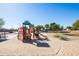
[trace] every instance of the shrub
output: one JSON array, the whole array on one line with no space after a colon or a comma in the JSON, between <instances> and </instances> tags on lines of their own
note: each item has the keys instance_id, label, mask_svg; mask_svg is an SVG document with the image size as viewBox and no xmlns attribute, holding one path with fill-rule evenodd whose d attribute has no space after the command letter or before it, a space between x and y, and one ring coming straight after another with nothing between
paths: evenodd
<instances>
[{"instance_id":1,"label":"shrub","mask_svg":"<svg viewBox=\"0 0 79 59\"><path fill-rule=\"evenodd\" d=\"M61 35L54 35L54 37L56 37L60 39L61 40L65 40L66 41L70 40L65 36Z\"/></svg>"}]
</instances>

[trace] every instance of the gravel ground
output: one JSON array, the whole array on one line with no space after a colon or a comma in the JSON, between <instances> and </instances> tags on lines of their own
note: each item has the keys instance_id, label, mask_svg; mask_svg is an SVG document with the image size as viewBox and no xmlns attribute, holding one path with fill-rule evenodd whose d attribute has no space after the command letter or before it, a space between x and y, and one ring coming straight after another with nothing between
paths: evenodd
<instances>
[{"instance_id":1,"label":"gravel ground","mask_svg":"<svg viewBox=\"0 0 79 59\"><path fill-rule=\"evenodd\" d=\"M71 56L75 55L75 56L79 55L79 38L70 36L68 37L72 39L68 41L65 41L58 39L60 38L55 38L54 35L54 33L47 33L47 35L49 39L49 41L44 41L42 41L42 43L39 43L41 46L42 44L44 42L45 43L50 46L42 46L39 47L35 44L24 43L17 39L17 34L10 34L6 36L8 36L8 40L1 42L0 43L0 55L3 56Z\"/></svg>"}]
</instances>

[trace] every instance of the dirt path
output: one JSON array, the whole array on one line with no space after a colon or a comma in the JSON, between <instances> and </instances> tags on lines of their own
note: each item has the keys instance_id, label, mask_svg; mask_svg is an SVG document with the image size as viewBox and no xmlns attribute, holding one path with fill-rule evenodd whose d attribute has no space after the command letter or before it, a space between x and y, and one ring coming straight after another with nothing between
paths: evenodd
<instances>
[{"instance_id":1,"label":"dirt path","mask_svg":"<svg viewBox=\"0 0 79 59\"><path fill-rule=\"evenodd\" d=\"M48 34L49 41L43 41L45 42L51 47L37 47L36 45L25 43L22 42L17 39L17 34L14 34L8 35L9 37L8 36L9 40L2 42L0 42L0 55L8 55L11 56L9 55L17 56L15 55L23 56L21 55L25 56L27 55L28 56L29 55L36 56L34 55L39 56L41 55L44 56L48 55L46 56L50 55L48 56L54 55L52 56L57 55L79 55L79 40L75 40L67 41L59 40L59 39L54 37L54 34L50 33L50 35L48 32L47 36Z\"/></svg>"}]
</instances>

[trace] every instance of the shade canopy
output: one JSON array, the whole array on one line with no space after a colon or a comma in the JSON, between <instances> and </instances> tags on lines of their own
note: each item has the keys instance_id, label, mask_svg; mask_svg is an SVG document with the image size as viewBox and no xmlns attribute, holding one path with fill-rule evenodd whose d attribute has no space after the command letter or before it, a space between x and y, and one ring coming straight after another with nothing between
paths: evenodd
<instances>
[{"instance_id":1,"label":"shade canopy","mask_svg":"<svg viewBox=\"0 0 79 59\"><path fill-rule=\"evenodd\" d=\"M23 25L31 25L31 23L27 20L23 22Z\"/></svg>"}]
</instances>

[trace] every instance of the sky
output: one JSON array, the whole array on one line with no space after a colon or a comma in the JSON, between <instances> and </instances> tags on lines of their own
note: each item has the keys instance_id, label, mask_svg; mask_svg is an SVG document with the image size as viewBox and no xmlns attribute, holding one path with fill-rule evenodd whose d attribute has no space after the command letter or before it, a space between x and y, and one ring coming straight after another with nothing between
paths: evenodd
<instances>
[{"instance_id":1,"label":"sky","mask_svg":"<svg viewBox=\"0 0 79 59\"><path fill-rule=\"evenodd\" d=\"M56 23L61 25L62 26L66 27L70 25L71 27L72 23L73 23L77 20L79 19L79 4L77 3L74 4L72 3L67 4L69 3L36 3L38 4L34 3L36 4L30 3L6 3L8 4L4 3L5 4L0 3L0 18L2 18L5 22L5 23L4 27L7 28L16 28L20 27L23 22L27 20L31 22L32 24L36 25L40 25L49 24L53 22L57 22Z\"/></svg>"}]
</instances>

